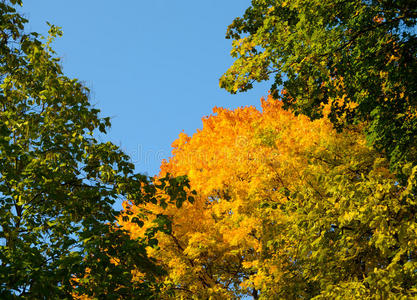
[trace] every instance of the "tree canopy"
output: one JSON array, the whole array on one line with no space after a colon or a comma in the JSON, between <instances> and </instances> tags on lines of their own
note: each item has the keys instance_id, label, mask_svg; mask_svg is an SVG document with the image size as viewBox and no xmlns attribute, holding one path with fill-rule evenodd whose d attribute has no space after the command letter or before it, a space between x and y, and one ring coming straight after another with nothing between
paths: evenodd
<instances>
[{"instance_id":1,"label":"tree canopy","mask_svg":"<svg viewBox=\"0 0 417 300\"><path fill-rule=\"evenodd\" d=\"M117 211L112 207L116 200L127 199L136 203L152 200L152 188L146 176L134 173L134 166L127 155L110 142L98 142L94 136L98 132L105 133L110 124L109 119L100 117L100 112L89 103L89 90L79 80L66 77L63 73L59 60L50 45L54 38L61 35L60 28L51 25L48 38L35 33L27 33L23 30L27 21L14 8L20 1L0 1L0 218L0 297L4 299L18 296L31 299L84 297L137 298L150 297L157 288L152 277L162 272L146 254L145 247L156 242L151 235L144 239L133 240L116 223ZM140 271L145 275L140 282L132 280L134 273ZM147 191L146 197L141 191L140 185Z\"/></svg>"},{"instance_id":2,"label":"tree canopy","mask_svg":"<svg viewBox=\"0 0 417 300\"><path fill-rule=\"evenodd\" d=\"M408 185L400 185L389 169L389 164L383 156L367 146L360 125L338 134L327 117L312 122L306 116L297 116L283 109L283 103L270 97L262 102L262 111L249 107L232 110L216 108L213 115L203 120L203 129L190 137L183 133L173 144L173 157L161 166L161 177L168 173L174 176L187 175L190 181L189 195L195 199L194 204L188 203L179 209L171 203L166 209L150 204L126 207L126 211L149 216L143 227L127 222L121 224L135 237L141 237L155 216L163 212L172 220L172 231L168 233L158 232L159 248L147 250L168 272L159 279L165 283L161 298L232 299L248 296L263 299L330 299L334 298L359 299L416 296L416 222L415 169L407 169ZM161 190L159 197L169 197Z\"/></svg>"},{"instance_id":3,"label":"tree canopy","mask_svg":"<svg viewBox=\"0 0 417 300\"><path fill-rule=\"evenodd\" d=\"M220 86L233 93L250 89L255 81L272 80L271 92L297 113L302 113L314 118L322 117L323 104L331 105L330 119L338 129L352 123L366 122L367 139L373 146L387 155L391 161L391 166L399 170L404 163L417 163L416 145L417 127L416 99L417 93L417 38L416 33L417 7L414 1L364 0L337 1L331 0L253 0L251 5L242 17L237 17L228 28L226 37L233 40L233 48L231 54L236 60L220 80Z\"/></svg>"}]
</instances>

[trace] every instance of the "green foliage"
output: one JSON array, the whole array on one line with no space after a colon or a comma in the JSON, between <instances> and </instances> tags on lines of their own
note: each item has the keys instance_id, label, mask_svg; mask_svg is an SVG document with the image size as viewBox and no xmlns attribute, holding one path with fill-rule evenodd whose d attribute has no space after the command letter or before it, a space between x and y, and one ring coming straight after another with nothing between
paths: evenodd
<instances>
[{"instance_id":1,"label":"green foliage","mask_svg":"<svg viewBox=\"0 0 417 300\"><path fill-rule=\"evenodd\" d=\"M282 101L296 112L305 114L313 118L322 116L323 103L331 106L330 116L333 123L339 128L352 123L367 122L367 139L374 147L383 152L390 158L392 167L399 172L404 163L410 162L417 165L417 106L416 102L417 94L417 38L416 34L417 8L415 1L405 0L401 1L379 0L364 1L360 0L338 1L332 0L253 0L243 17L235 19L228 29L226 37L233 40L233 48L231 54L236 60L220 80L220 86L233 93L250 89L255 81L269 80L273 75L273 83L271 89L275 97L279 97L277 89L282 88Z\"/></svg>"},{"instance_id":2,"label":"green foliage","mask_svg":"<svg viewBox=\"0 0 417 300\"><path fill-rule=\"evenodd\" d=\"M267 257L276 257L265 260L265 271L269 263L289 261L293 262L282 271L283 288L277 289L271 285L264 287L261 293L263 299L279 298L350 299L414 299L417 295L417 285L416 268L417 254L416 191L416 167L404 170L408 177L407 184L401 185L384 169L387 165L386 161L373 152L352 152L340 149L338 145L329 145L325 151L311 155L310 166L311 170L302 176L308 184L301 185L291 190L287 203L281 207L286 221L274 228L272 237L268 242ZM275 253L286 254L281 257Z\"/></svg>"},{"instance_id":3,"label":"green foliage","mask_svg":"<svg viewBox=\"0 0 417 300\"><path fill-rule=\"evenodd\" d=\"M105 133L110 124L109 118L100 118L98 109L91 107L88 98L89 90L77 80L64 76L59 61L51 47L53 39L62 34L59 28L50 24L49 38L42 38L36 33L27 34L23 32L26 20L17 13L12 4L21 4L21 1L0 1L0 214L0 299L20 296L26 298L69 298L82 295L99 298L107 297L113 299L121 297L128 299L150 297L157 287L152 276L162 272L146 254L147 239L132 240L129 235L114 223L118 214L112 207L116 200L123 198L135 203L150 201L153 196L149 193L142 193L140 187L152 191L152 185L145 176L134 175L134 166L123 152L110 142L100 144L92 134L96 132ZM132 280L134 271L139 271L147 274L141 282Z\"/></svg>"}]
</instances>

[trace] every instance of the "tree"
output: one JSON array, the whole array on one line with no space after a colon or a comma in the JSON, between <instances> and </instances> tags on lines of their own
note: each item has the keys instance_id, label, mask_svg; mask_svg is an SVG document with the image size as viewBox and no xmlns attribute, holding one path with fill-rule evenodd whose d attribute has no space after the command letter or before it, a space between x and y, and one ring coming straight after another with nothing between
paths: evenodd
<instances>
[{"instance_id":1,"label":"tree","mask_svg":"<svg viewBox=\"0 0 417 300\"><path fill-rule=\"evenodd\" d=\"M389 157L392 167L398 171L407 163L417 164L417 106L416 102L417 94L417 38L416 34L417 8L414 1L362 0L337 1L331 0L297 0L293 1L281 0L253 0L252 4L241 18L236 18L228 28L226 37L233 40L233 48L231 54L236 60L220 80L220 86L233 93L250 89L255 81L268 80L273 76L271 91L276 98L280 97L287 107L291 107L297 113L302 113L314 118L322 117L323 105L330 105L331 109L330 117L334 125L339 129L350 124L365 122L368 142Z\"/></svg>"},{"instance_id":2,"label":"tree","mask_svg":"<svg viewBox=\"0 0 417 300\"><path fill-rule=\"evenodd\" d=\"M52 39L62 34L60 29L52 25L46 40L36 33L24 33L25 19L15 11L15 4L22 5L20 0L0 1L0 228L0 298L12 298L18 296L31 299L84 297L141 299L152 296L157 287L154 283L153 276L162 272L146 254L145 248L149 243L149 239L132 240L126 232L115 223L118 213L111 207L117 199L127 199L135 203L152 200L152 186L146 177L134 172L134 167L128 156L110 142L100 144L94 137L94 132L105 133L110 124L109 118L100 118L98 109L93 108L88 100L89 90L76 79L71 79L63 75L59 60L51 47ZM141 281L131 280L138 271L144 274ZM149 192L145 195L141 193L140 186Z\"/></svg>"},{"instance_id":3,"label":"tree","mask_svg":"<svg viewBox=\"0 0 417 300\"><path fill-rule=\"evenodd\" d=\"M195 200L193 204L188 202L179 210L173 203L164 208L150 204L126 206L126 211L147 216L142 227L129 221L120 223L134 238L143 237L146 231L153 226L152 220L162 212L171 219L172 231L158 234L159 248L148 248L148 252L168 273L158 279L166 284L159 298L205 298L233 299L245 296L262 299L331 299L339 297L349 299L385 299L416 296L417 280L415 270L417 259L416 191L415 176L417 169L409 167L403 172L409 176L407 185L399 184L394 174L389 171L386 159L366 144L361 126L353 126L339 134L326 117L313 121L284 109L282 102L270 97L262 102L262 111L249 107L232 110L214 108L215 115L203 119L203 128L191 137L182 133L173 144L173 156L161 166L161 176L168 174L172 176L187 175L190 181L190 189L186 192ZM162 188L156 195L160 198L171 199Z\"/></svg>"}]
</instances>

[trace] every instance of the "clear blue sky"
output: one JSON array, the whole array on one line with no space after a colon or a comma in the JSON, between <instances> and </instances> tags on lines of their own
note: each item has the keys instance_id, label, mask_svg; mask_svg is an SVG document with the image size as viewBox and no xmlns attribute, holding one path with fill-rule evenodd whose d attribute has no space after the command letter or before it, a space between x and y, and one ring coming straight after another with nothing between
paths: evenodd
<instances>
[{"instance_id":1,"label":"clear blue sky","mask_svg":"<svg viewBox=\"0 0 417 300\"><path fill-rule=\"evenodd\" d=\"M112 127L108 135L100 139L115 142L131 157L137 171L151 175L158 173L161 159L170 157L171 144L182 130L191 135L202 126L201 118L210 114L214 106L233 108L249 105L259 106L261 96L267 95L269 84L258 84L254 90L243 94L231 95L219 88L218 80L232 62L230 55L231 41L224 38L227 26L249 6L250 0L207 0L203 1L187 0L130 0L121 2L90 0L24 0L22 11L31 22L26 29L46 34L48 29L46 21L63 28L64 36L55 42L54 47L63 60L64 72L67 76L80 79L92 90L91 101L106 116L112 116Z\"/></svg>"}]
</instances>

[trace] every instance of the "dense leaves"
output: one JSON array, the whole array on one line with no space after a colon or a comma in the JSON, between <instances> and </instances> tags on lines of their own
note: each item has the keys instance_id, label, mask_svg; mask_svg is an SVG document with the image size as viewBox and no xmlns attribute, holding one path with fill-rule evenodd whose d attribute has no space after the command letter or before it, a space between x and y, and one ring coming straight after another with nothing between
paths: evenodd
<instances>
[{"instance_id":1,"label":"dense leaves","mask_svg":"<svg viewBox=\"0 0 417 300\"><path fill-rule=\"evenodd\" d=\"M159 247L147 250L169 273L161 279L166 285L161 297L205 299L211 297L218 299L239 298L245 295L265 299L325 298L360 299L372 298L385 299L403 296L416 297L417 285L415 270L417 243L415 168L403 169L408 176L408 185L400 185L388 169L388 163L379 153L366 146L361 127L353 127L342 133L337 133L327 118L313 121L283 109L282 102L270 98L262 103L262 112L252 107L230 110L218 108L214 110L216 115L203 119L203 129L190 137L182 133L174 143L173 157L161 166L161 174L188 175L191 189L197 194L187 193L195 199L194 204L186 203L180 210L172 204L165 209L151 204L127 207L127 211L149 216L142 228L128 221L122 225L135 237L143 236L155 216L163 212L170 216L172 232L158 234ZM161 189L159 197L168 197Z\"/></svg>"},{"instance_id":2,"label":"dense leaves","mask_svg":"<svg viewBox=\"0 0 417 300\"><path fill-rule=\"evenodd\" d=\"M61 35L59 28L51 26L48 38L42 38L36 33L27 34L23 31L26 20L17 13L13 5L21 1L0 1L0 234L0 298L4 299L17 296L33 299L58 298L70 298L74 296L109 297L140 298L151 295L156 288L152 276L161 272L146 255L147 240L133 240L115 224L117 213L112 206L117 199L127 199L136 203L151 200L151 192L145 195L140 192L140 185L151 191L152 187L145 176L134 175L134 167L128 156L110 142L100 143L94 138L93 133L105 133L109 124L109 118L100 118L98 109L91 107L88 97L90 91L77 80L64 76L59 61L50 45L54 37ZM140 282L132 280L134 273L140 271L145 275Z\"/></svg>"},{"instance_id":3,"label":"dense leaves","mask_svg":"<svg viewBox=\"0 0 417 300\"><path fill-rule=\"evenodd\" d=\"M251 88L255 81L269 80L273 75L272 91L276 97L280 96L285 104L298 113L302 113L314 118L322 116L323 103L331 106L330 120L339 128L351 123L366 122L368 142L391 158L391 166L400 171L404 163L411 162L417 164L416 142L417 130L417 56L417 38L416 34L417 8L415 1L357 0L342 1L326 0L253 0L252 4L241 18L236 18L228 28L227 37L233 40L233 48L231 54L236 60L220 80L220 85L231 92L244 91ZM282 88L282 96L277 92Z\"/></svg>"}]
</instances>

